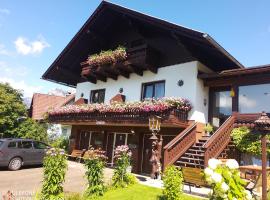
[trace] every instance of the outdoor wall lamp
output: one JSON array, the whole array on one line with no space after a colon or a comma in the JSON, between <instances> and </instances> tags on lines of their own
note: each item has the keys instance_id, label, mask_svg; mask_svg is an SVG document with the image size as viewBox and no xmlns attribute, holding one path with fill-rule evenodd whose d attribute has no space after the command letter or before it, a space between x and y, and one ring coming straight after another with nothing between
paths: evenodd
<instances>
[{"instance_id":1,"label":"outdoor wall lamp","mask_svg":"<svg viewBox=\"0 0 270 200\"><path fill-rule=\"evenodd\" d=\"M179 80L177 83L178 86L180 87L184 85L184 81L183 80Z\"/></svg>"},{"instance_id":2,"label":"outdoor wall lamp","mask_svg":"<svg viewBox=\"0 0 270 200\"><path fill-rule=\"evenodd\" d=\"M150 139L153 137L154 139L158 139L156 135L160 130L161 121L161 117L154 115L152 116L150 116L149 119L149 129L152 133L152 137Z\"/></svg>"}]
</instances>

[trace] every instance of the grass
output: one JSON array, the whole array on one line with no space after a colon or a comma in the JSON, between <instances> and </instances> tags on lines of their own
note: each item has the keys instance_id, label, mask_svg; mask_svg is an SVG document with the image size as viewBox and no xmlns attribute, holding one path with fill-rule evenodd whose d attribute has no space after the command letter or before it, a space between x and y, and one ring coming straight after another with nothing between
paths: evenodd
<instances>
[{"instance_id":1,"label":"grass","mask_svg":"<svg viewBox=\"0 0 270 200\"><path fill-rule=\"evenodd\" d=\"M146 186L139 184L135 184L135 185L122 189L123 188L115 189L111 189L107 191L104 195L104 196L97 198L94 199L97 200L162 200L162 190L157 188ZM203 200L200 198L191 196L183 194L181 197L181 200ZM72 200L80 200L83 198L79 197L81 195L75 195L71 198L67 198L67 199Z\"/></svg>"}]
</instances>

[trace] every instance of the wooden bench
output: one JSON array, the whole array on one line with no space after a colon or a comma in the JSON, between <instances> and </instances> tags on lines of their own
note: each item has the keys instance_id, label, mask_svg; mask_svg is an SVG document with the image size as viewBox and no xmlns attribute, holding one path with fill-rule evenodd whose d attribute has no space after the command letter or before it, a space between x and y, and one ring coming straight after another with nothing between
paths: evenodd
<instances>
[{"instance_id":1,"label":"wooden bench","mask_svg":"<svg viewBox=\"0 0 270 200\"><path fill-rule=\"evenodd\" d=\"M206 182L204 178L204 176L203 169L197 168L185 167L181 167L184 181L185 185L186 183L189 187L190 192L191 194L191 186L196 186L209 187L209 186Z\"/></svg>"},{"instance_id":2,"label":"wooden bench","mask_svg":"<svg viewBox=\"0 0 270 200\"><path fill-rule=\"evenodd\" d=\"M74 149L70 155L68 155L68 157L74 159L75 161L79 160L79 162L80 162L84 152L83 150L78 150Z\"/></svg>"}]
</instances>

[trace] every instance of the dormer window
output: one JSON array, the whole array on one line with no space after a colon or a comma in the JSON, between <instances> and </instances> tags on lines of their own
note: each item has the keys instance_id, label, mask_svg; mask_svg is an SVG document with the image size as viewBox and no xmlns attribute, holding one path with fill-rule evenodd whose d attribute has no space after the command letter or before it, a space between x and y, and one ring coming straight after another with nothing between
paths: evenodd
<instances>
[{"instance_id":1,"label":"dormer window","mask_svg":"<svg viewBox=\"0 0 270 200\"><path fill-rule=\"evenodd\" d=\"M142 100L148 98L160 98L165 96L165 81L155 81L157 82L144 83L142 86Z\"/></svg>"},{"instance_id":2,"label":"dormer window","mask_svg":"<svg viewBox=\"0 0 270 200\"><path fill-rule=\"evenodd\" d=\"M91 103L104 103L105 97L105 89L101 89L97 90L93 90L91 91L90 100Z\"/></svg>"}]
</instances>

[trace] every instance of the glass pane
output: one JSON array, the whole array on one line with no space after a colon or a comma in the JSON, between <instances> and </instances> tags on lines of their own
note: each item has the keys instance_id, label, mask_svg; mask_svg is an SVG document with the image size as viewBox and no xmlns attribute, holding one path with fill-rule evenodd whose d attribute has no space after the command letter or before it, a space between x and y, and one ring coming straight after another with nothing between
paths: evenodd
<instances>
[{"instance_id":1,"label":"glass pane","mask_svg":"<svg viewBox=\"0 0 270 200\"><path fill-rule=\"evenodd\" d=\"M217 127L218 127L223 124L226 119L232 114L232 99L230 96L230 91L216 91L218 92L214 92L212 110L213 108L212 124Z\"/></svg>"},{"instance_id":2,"label":"glass pane","mask_svg":"<svg viewBox=\"0 0 270 200\"><path fill-rule=\"evenodd\" d=\"M268 113L270 112L270 84L260 84L262 85L257 85L243 86L239 87L239 112L244 113L256 113L264 111Z\"/></svg>"},{"instance_id":3,"label":"glass pane","mask_svg":"<svg viewBox=\"0 0 270 200\"><path fill-rule=\"evenodd\" d=\"M100 90L99 92L98 103L104 103L105 94L105 90Z\"/></svg>"},{"instance_id":4,"label":"glass pane","mask_svg":"<svg viewBox=\"0 0 270 200\"><path fill-rule=\"evenodd\" d=\"M0 146L5 142L1 141L0 141Z\"/></svg>"},{"instance_id":5,"label":"glass pane","mask_svg":"<svg viewBox=\"0 0 270 200\"><path fill-rule=\"evenodd\" d=\"M45 144L40 142L34 142L34 148L37 149L46 149L49 147Z\"/></svg>"},{"instance_id":6,"label":"glass pane","mask_svg":"<svg viewBox=\"0 0 270 200\"><path fill-rule=\"evenodd\" d=\"M16 142L11 142L8 144L8 148L16 148Z\"/></svg>"},{"instance_id":7,"label":"glass pane","mask_svg":"<svg viewBox=\"0 0 270 200\"><path fill-rule=\"evenodd\" d=\"M165 83L163 82L159 82L161 83L156 83L155 86L155 96L153 97L158 98L164 97L165 93L164 95L165 91Z\"/></svg>"},{"instance_id":8,"label":"glass pane","mask_svg":"<svg viewBox=\"0 0 270 200\"><path fill-rule=\"evenodd\" d=\"M144 94L143 98L145 99L146 98L152 98L153 96L153 85L145 85L144 90Z\"/></svg>"},{"instance_id":9,"label":"glass pane","mask_svg":"<svg viewBox=\"0 0 270 200\"><path fill-rule=\"evenodd\" d=\"M18 143L18 148L23 148L28 149L32 148L32 142L30 141L23 141L20 143Z\"/></svg>"}]
</instances>

